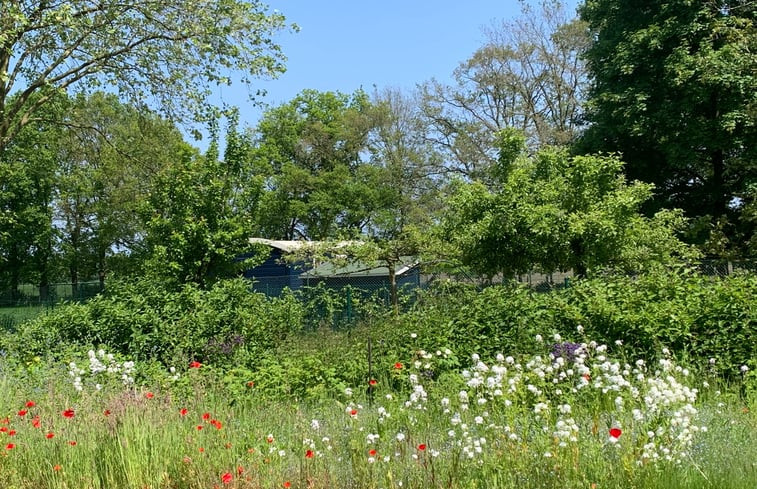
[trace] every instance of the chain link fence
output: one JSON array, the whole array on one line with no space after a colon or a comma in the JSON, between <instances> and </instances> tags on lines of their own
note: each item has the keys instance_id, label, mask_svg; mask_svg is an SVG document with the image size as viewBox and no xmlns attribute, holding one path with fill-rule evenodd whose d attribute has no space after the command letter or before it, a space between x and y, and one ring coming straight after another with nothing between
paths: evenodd
<instances>
[{"instance_id":1,"label":"chain link fence","mask_svg":"<svg viewBox=\"0 0 757 489\"><path fill-rule=\"evenodd\" d=\"M285 293L293 293L302 301L306 309L307 327L313 329L325 324L338 328L350 325L361 319L389 313L394 309L391 287L387 276L358 277L294 278L290 276L259 277L251 281L251 290L264 294L269 297L278 297ZM0 329L13 330L17 324L45 313L64 302L79 302L88 300L102 291L101 284L97 282L85 282L77 284L63 283L52 284L45 288L23 284L13 291L0 291ZM397 278L397 303L400 311L409 309L418 299L420 292L442 279L474 284L480 288L501 283L505 280L501 277L487 278L475 277L465 273L432 275L424 275L419 272ZM704 275L716 277L725 277L735 273L757 273L757 260L726 261L722 260L703 260L694 266ZM518 282L526 284L538 291L548 291L570 286L573 276L572 272L550 273L531 272L517 277Z\"/></svg>"},{"instance_id":2,"label":"chain link fence","mask_svg":"<svg viewBox=\"0 0 757 489\"><path fill-rule=\"evenodd\" d=\"M22 284L14 289L0 290L0 329L13 330L17 324L47 312L63 302L82 302L94 297L103 290L99 281L92 282L81 282L76 284L68 283L56 283L41 287L30 284Z\"/></svg>"}]
</instances>

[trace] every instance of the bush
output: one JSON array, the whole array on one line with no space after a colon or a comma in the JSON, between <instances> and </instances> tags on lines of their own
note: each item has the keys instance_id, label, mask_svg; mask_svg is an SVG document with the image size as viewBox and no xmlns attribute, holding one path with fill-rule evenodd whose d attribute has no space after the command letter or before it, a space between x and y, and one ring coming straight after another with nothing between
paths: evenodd
<instances>
[{"instance_id":1,"label":"bush","mask_svg":"<svg viewBox=\"0 0 757 489\"><path fill-rule=\"evenodd\" d=\"M25 324L13 335L5 335L4 348L22 352L31 356L57 352L63 344L102 345L137 360L156 359L167 365L176 365L194 360L228 366L237 362L251 362L301 328L303 313L302 304L290 294L271 299L251 291L245 280L221 281L208 290L202 290L190 284L174 292L148 280L124 281L110 285L106 293L84 304L70 304Z\"/></svg>"}]
</instances>

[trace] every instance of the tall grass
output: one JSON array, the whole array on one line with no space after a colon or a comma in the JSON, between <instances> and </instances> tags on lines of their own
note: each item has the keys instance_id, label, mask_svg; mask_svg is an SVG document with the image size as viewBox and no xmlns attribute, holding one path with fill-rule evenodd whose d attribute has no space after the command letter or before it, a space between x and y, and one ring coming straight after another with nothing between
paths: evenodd
<instances>
[{"instance_id":1,"label":"tall grass","mask_svg":"<svg viewBox=\"0 0 757 489\"><path fill-rule=\"evenodd\" d=\"M120 386L118 382L107 383L98 391L86 382L79 392L65 373L67 366L47 368L48 375L26 376L0 369L0 476L2 487L13 488L258 488L607 488L752 489L757 486L757 418L733 388L718 391L671 363L632 366L606 358L607 352L594 348L578 364L543 355L482 360L474 357L463 375L434 376L434 363L443 361L444 353L417 351L416 360L408 364L389 363L372 383L352 387L315 402L273 401L258 395L253 385L230 391L218 372L206 366L182 369L182 385ZM689 386L703 389L692 407L685 394ZM646 448L649 430L658 430L653 439L659 441L654 450ZM657 400L651 385L670 390ZM675 439L692 435L691 443Z\"/></svg>"}]
</instances>

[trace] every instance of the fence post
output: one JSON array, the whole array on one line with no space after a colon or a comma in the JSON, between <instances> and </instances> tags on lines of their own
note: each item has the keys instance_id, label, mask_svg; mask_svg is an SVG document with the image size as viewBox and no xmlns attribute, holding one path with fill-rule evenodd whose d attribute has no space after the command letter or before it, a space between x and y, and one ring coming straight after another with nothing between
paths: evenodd
<instances>
[{"instance_id":1,"label":"fence post","mask_svg":"<svg viewBox=\"0 0 757 489\"><path fill-rule=\"evenodd\" d=\"M372 366L372 340L369 336L367 345L368 365L368 399L369 407L372 407L373 399L373 386L369 381L373 379Z\"/></svg>"},{"instance_id":2,"label":"fence post","mask_svg":"<svg viewBox=\"0 0 757 489\"><path fill-rule=\"evenodd\" d=\"M352 298L351 287L347 287L346 290L346 302L347 300L346 308L347 318L348 322L352 322L353 313L352 306Z\"/></svg>"}]
</instances>

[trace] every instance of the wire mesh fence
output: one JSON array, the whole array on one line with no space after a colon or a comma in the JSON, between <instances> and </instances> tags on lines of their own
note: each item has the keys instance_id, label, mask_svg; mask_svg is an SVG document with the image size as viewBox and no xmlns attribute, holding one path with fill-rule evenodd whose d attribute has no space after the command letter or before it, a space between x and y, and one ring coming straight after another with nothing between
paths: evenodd
<instances>
[{"instance_id":1,"label":"wire mesh fence","mask_svg":"<svg viewBox=\"0 0 757 489\"><path fill-rule=\"evenodd\" d=\"M16 325L44 313L65 302L83 302L97 295L103 290L100 281L95 282L65 283L48 284L42 287L30 284L23 284L11 289L0 290L0 329L13 330Z\"/></svg>"},{"instance_id":2,"label":"wire mesh fence","mask_svg":"<svg viewBox=\"0 0 757 489\"><path fill-rule=\"evenodd\" d=\"M324 324L337 328L353 324L361 319L389 313L394 310L395 300L399 311L406 310L416 303L420 293L442 279L474 284L481 288L502 283L505 279L475 277L468 274L453 274L425 275L418 272L397 278L395 293L393 293L389 278L385 276L346 277L342 276L311 278L280 276L253 278L250 284L250 290L271 297L278 297L286 293L293 293L302 301L308 328L316 328ZM92 282L51 284L46 287L23 284L12 290L0 290L0 329L12 330L20 323L50 311L62 303L86 301L103 291L100 281ZM757 273L757 260L726 261L722 260L705 260L693 265L703 276L724 277L737 273ZM538 291L548 291L570 286L573 276L572 272L550 273L533 272L516 277L517 281L527 285Z\"/></svg>"}]
</instances>

